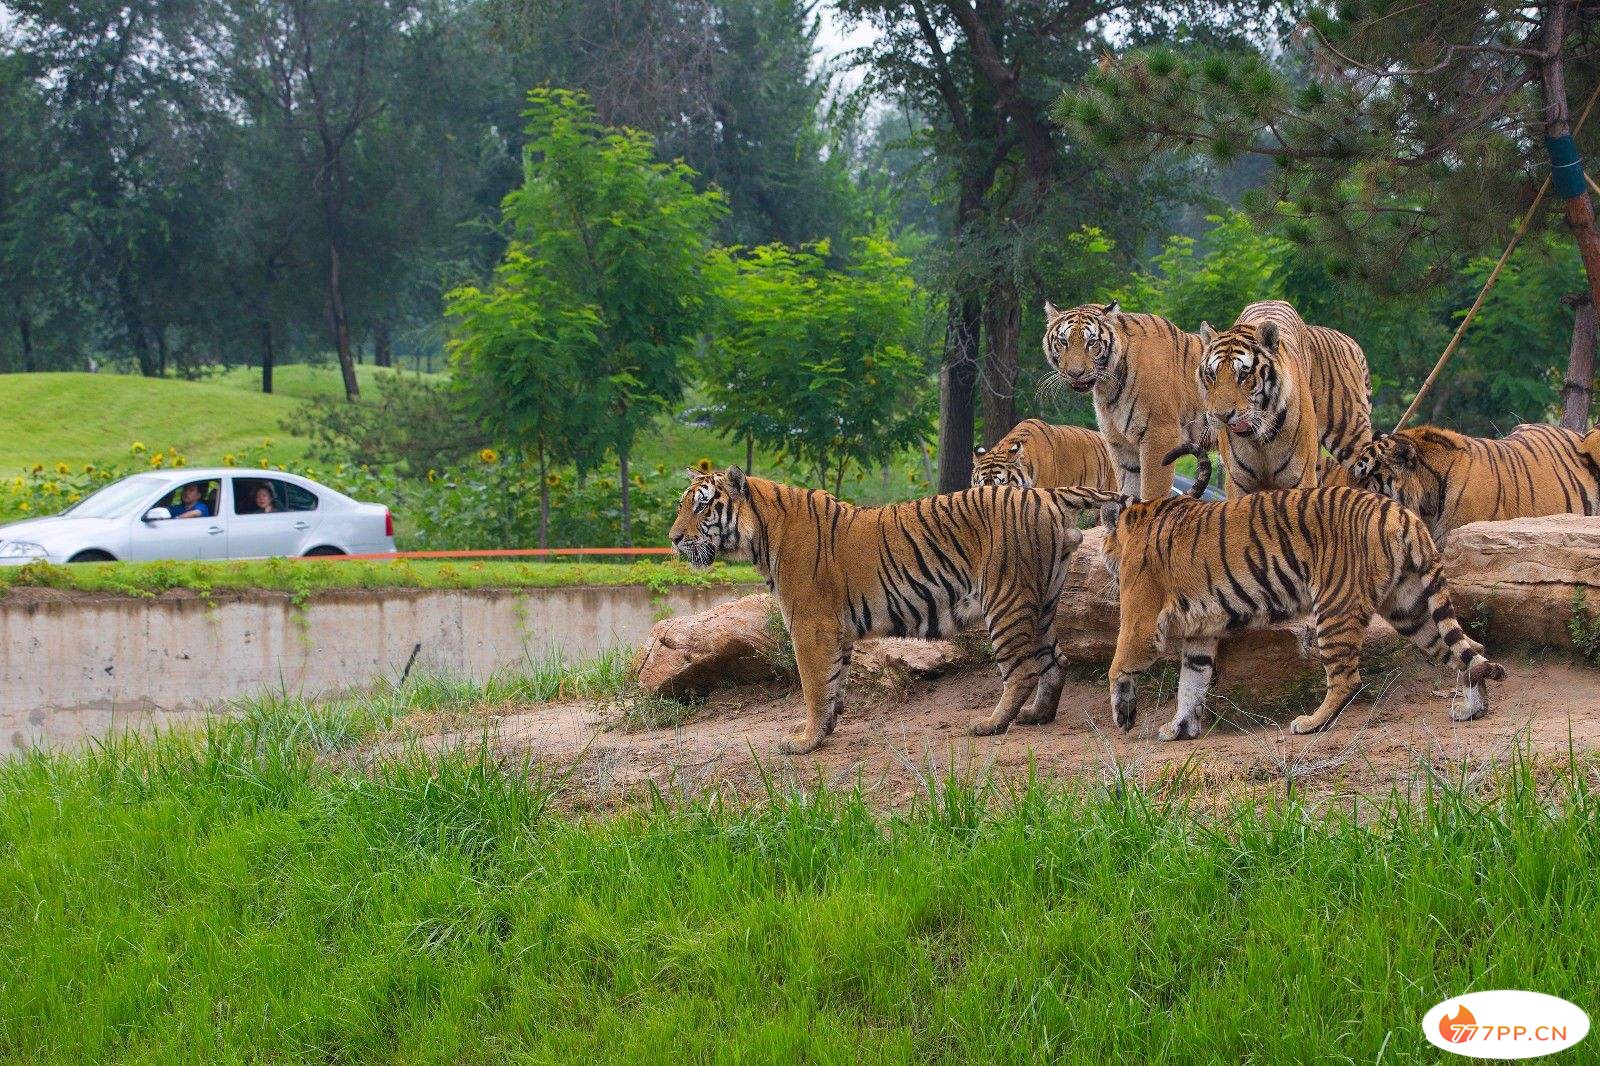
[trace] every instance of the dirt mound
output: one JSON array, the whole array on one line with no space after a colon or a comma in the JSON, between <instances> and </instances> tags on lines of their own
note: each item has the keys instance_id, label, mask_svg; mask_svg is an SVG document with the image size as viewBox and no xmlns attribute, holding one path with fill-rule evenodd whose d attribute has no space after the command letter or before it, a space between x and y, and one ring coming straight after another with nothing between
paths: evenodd
<instances>
[{"instance_id":1,"label":"dirt mound","mask_svg":"<svg viewBox=\"0 0 1600 1066\"><path fill-rule=\"evenodd\" d=\"M652 785L696 795L714 787L754 795L768 778L850 787L857 782L889 807L906 802L946 774L975 778L990 773L1134 781L1159 789L1180 781L1204 797L1301 789L1318 793L1375 792L1416 784L1425 767L1471 773L1504 762L1520 748L1538 759L1558 760L1600 752L1600 671L1557 659L1510 659L1505 683L1492 686L1489 716L1461 725L1450 720L1451 680L1413 654L1368 664L1368 692L1323 734L1290 736L1287 722L1319 699L1320 691L1298 692L1269 705L1221 701L1215 725L1197 742L1162 743L1154 731L1171 713L1172 675L1153 676L1141 687L1139 721L1128 736L1111 728L1105 682L1087 670L1067 685L1056 722L987 739L967 736L967 723L990 712L1000 687L993 671L967 671L937 679L856 682L837 732L817 753L796 760L776 754L775 744L804 714L797 688L768 684L729 689L672 717L684 719L672 728L627 729L641 718L624 705L577 703L515 708L441 729L431 722L404 723L371 755L419 742L427 750L487 742L505 761L529 760L565 772L574 806L610 806Z\"/></svg>"}]
</instances>

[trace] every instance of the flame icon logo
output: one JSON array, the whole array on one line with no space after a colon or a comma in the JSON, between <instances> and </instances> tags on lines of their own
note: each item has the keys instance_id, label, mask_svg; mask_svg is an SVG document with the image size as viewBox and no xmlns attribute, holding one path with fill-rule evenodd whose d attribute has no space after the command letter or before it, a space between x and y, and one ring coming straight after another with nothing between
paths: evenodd
<instances>
[{"instance_id":1,"label":"flame icon logo","mask_svg":"<svg viewBox=\"0 0 1600 1066\"><path fill-rule=\"evenodd\" d=\"M1454 1043L1466 1040L1476 1026L1476 1019L1463 1003L1453 1018L1446 1014L1439 1019L1440 1034L1446 1041Z\"/></svg>"}]
</instances>

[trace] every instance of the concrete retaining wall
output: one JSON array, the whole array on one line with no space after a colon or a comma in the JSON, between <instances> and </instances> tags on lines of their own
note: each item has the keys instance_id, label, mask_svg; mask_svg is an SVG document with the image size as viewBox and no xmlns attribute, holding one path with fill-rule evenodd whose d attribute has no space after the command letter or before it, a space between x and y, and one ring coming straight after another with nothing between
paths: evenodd
<instances>
[{"instance_id":1,"label":"concrete retaining wall","mask_svg":"<svg viewBox=\"0 0 1600 1066\"><path fill-rule=\"evenodd\" d=\"M477 679L554 653L579 662L612 647L640 645L658 616L698 612L752 590L744 587L686 588L658 595L643 587L585 587L523 590L345 590L320 593L298 610L287 593L217 594L210 604L189 592L170 592L154 599L76 595L43 590L16 590L0 603L0 756L41 744L60 746L122 729L198 718L224 700L268 690L315 696L364 687L384 677L398 678L419 643L414 669Z\"/></svg>"}]
</instances>

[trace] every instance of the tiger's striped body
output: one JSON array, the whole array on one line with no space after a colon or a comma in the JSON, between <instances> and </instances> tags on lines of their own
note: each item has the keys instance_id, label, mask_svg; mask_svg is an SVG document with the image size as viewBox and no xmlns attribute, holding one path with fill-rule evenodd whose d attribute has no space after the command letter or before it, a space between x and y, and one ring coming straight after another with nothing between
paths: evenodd
<instances>
[{"instance_id":1,"label":"tiger's striped body","mask_svg":"<svg viewBox=\"0 0 1600 1066\"><path fill-rule=\"evenodd\" d=\"M1563 427L1524 423L1500 440L1474 438L1440 427L1422 426L1380 435L1356 451L1348 463L1352 483L1396 500L1422 517L1438 545L1449 531L1470 522L1561 514L1600 515L1600 429L1584 436Z\"/></svg>"},{"instance_id":2,"label":"tiger's striped body","mask_svg":"<svg viewBox=\"0 0 1600 1066\"><path fill-rule=\"evenodd\" d=\"M852 506L820 491L796 488L748 476L736 468L694 477L682 500L670 535L674 547L694 565L707 566L718 557L752 562L767 580L793 641L807 712L806 726L779 746L787 754L813 751L836 727L853 642L871 635L934 638L953 635L962 625L983 619L1005 684L994 714L971 725L976 736L1005 732L1030 696L1036 699L1026 723L1052 720L1064 678L1054 650L1054 618L1070 555L1081 542L1076 511L1048 490L986 487L878 508Z\"/></svg>"},{"instance_id":3,"label":"tiger's striped body","mask_svg":"<svg viewBox=\"0 0 1600 1066\"><path fill-rule=\"evenodd\" d=\"M1202 339L1155 315L1123 313L1115 302L1103 306L1091 304L1060 311L1046 302L1045 357L1054 373L1049 385L1063 384L1079 392L1092 392L1096 421L1117 469L1118 486L1124 494L1150 499L1163 497L1171 491L1174 471L1161 460L1185 440L1184 427L1204 417L1205 410L1197 379L1203 347Z\"/></svg>"},{"instance_id":4,"label":"tiger's striped body","mask_svg":"<svg viewBox=\"0 0 1600 1066\"><path fill-rule=\"evenodd\" d=\"M1231 497L1261 490L1317 486L1319 445L1341 462L1371 438L1370 378L1364 354L1352 339L1334 330L1307 325L1290 304L1280 301L1263 301L1246 306L1233 325L1219 334L1202 325L1205 347L1198 380L1208 414L1217 433Z\"/></svg>"},{"instance_id":5,"label":"tiger's striped body","mask_svg":"<svg viewBox=\"0 0 1600 1066\"><path fill-rule=\"evenodd\" d=\"M1038 419L1027 419L1015 426L990 449L976 448L972 477L973 487L986 485L1028 488L1052 488L1078 485L1113 490L1120 488L1111 456L1104 438L1097 432L1079 427L1051 425Z\"/></svg>"},{"instance_id":6,"label":"tiger's striped body","mask_svg":"<svg viewBox=\"0 0 1600 1066\"><path fill-rule=\"evenodd\" d=\"M1114 719L1124 729L1132 728L1135 709L1134 679L1155 663L1159 649L1181 643L1182 655L1177 715L1158 732L1165 741L1198 736L1221 635L1309 616L1328 682L1326 696L1316 711L1293 720L1292 732L1307 733L1324 727L1360 692L1360 653L1365 630L1375 610L1431 658L1467 674L1466 699L1451 717L1465 721L1486 712L1483 682L1505 675L1463 631L1455 616L1437 552L1420 519L1395 502L1373 493L1343 487L1263 492L1214 504L1183 496L1143 503L1090 489L1067 493L1085 506L1103 504L1108 533L1104 543L1105 563L1120 582L1120 631L1110 673Z\"/></svg>"}]
</instances>

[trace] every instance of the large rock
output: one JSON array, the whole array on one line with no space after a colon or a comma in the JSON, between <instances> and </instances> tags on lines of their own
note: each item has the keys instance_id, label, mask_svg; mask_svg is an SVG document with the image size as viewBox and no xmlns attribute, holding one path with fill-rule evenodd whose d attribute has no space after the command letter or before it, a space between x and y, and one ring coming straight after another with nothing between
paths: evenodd
<instances>
[{"instance_id":1,"label":"large rock","mask_svg":"<svg viewBox=\"0 0 1600 1066\"><path fill-rule=\"evenodd\" d=\"M648 693L678 698L701 694L724 685L769 680L783 676L781 628L773 624L772 599L763 592L725 603L698 614L668 618L655 623L639 661L637 680L641 688Z\"/></svg>"},{"instance_id":2,"label":"large rock","mask_svg":"<svg viewBox=\"0 0 1600 1066\"><path fill-rule=\"evenodd\" d=\"M726 685L792 678L792 657L770 596L760 593L732 601L698 614L658 620L638 661L637 682L648 693L678 698L702 694ZM957 667L968 657L957 642L884 638L859 641L852 652L853 676L936 676Z\"/></svg>"},{"instance_id":3,"label":"large rock","mask_svg":"<svg viewBox=\"0 0 1600 1066\"><path fill-rule=\"evenodd\" d=\"M1572 645L1571 623L1578 598L1583 601L1590 618L1600 618L1600 517L1565 516L1473 523L1448 533L1442 560L1459 615L1476 629L1480 627L1491 650L1502 642L1568 647Z\"/></svg>"}]
</instances>

